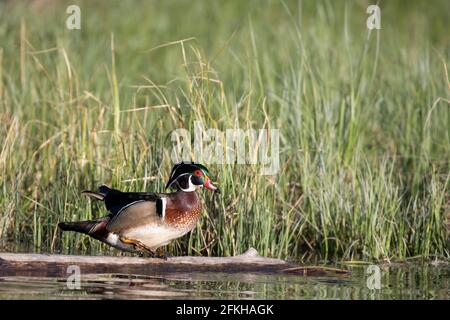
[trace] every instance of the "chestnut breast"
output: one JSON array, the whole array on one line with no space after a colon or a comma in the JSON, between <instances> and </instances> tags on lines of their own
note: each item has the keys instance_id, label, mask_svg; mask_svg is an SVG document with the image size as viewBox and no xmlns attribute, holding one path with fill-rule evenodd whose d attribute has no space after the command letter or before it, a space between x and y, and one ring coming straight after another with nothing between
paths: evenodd
<instances>
[{"instance_id":1,"label":"chestnut breast","mask_svg":"<svg viewBox=\"0 0 450 320\"><path fill-rule=\"evenodd\" d=\"M178 191L167 198L164 222L172 226L190 230L194 228L201 214L202 207L200 199L196 192L188 192Z\"/></svg>"}]
</instances>

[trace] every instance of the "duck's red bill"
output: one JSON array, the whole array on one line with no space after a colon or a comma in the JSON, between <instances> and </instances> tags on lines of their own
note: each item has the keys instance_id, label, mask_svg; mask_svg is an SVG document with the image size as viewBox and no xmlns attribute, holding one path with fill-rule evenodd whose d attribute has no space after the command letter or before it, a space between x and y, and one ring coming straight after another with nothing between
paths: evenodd
<instances>
[{"instance_id":1,"label":"duck's red bill","mask_svg":"<svg viewBox=\"0 0 450 320\"><path fill-rule=\"evenodd\" d=\"M214 191L216 193L220 193L220 189L215 186L212 184L210 179L207 179L204 184L205 187L210 190Z\"/></svg>"}]
</instances>

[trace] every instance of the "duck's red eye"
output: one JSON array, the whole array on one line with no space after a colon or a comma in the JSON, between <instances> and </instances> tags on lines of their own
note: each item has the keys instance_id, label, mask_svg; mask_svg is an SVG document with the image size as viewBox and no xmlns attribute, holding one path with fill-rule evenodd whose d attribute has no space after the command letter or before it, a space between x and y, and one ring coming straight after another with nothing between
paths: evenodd
<instances>
[{"instance_id":1,"label":"duck's red eye","mask_svg":"<svg viewBox=\"0 0 450 320\"><path fill-rule=\"evenodd\" d=\"M203 175L202 174L201 170L196 170L195 172L194 170L194 175L199 177Z\"/></svg>"}]
</instances>

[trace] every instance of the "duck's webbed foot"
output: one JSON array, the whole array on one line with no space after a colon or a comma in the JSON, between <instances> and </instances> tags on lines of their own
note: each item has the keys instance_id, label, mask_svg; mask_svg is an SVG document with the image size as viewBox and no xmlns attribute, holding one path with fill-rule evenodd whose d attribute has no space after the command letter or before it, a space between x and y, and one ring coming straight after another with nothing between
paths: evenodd
<instances>
[{"instance_id":1,"label":"duck's webbed foot","mask_svg":"<svg viewBox=\"0 0 450 320\"><path fill-rule=\"evenodd\" d=\"M155 258L158 258L166 260L171 257L173 256L169 254L161 247L156 250Z\"/></svg>"},{"instance_id":2,"label":"duck's webbed foot","mask_svg":"<svg viewBox=\"0 0 450 320\"><path fill-rule=\"evenodd\" d=\"M155 257L155 253L152 251L147 251L140 248L137 248L136 254L140 257L143 258L153 258Z\"/></svg>"}]
</instances>

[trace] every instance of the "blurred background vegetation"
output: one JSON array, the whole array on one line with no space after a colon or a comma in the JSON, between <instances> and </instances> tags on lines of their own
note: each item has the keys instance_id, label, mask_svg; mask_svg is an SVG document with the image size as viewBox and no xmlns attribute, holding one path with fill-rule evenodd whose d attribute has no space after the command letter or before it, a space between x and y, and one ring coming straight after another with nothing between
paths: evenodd
<instances>
[{"instance_id":1,"label":"blurred background vegetation","mask_svg":"<svg viewBox=\"0 0 450 320\"><path fill-rule=\"evenodd\" d=\"M79 192L104 183L123 190L162 191L172 166L170 133L177 128L192 129L194 121L202 121L206 128L280 128L280 172L275 176L261 176L256 165L207 165L223 191L219 198L202 191L206 211L198 227L189 235L167 247L172 254L234 255L254 246L263 256L358 260L449 257L448 227L450 211L449 178L450 133L449 78L446 67L450 60L450 1L380 1L382 30L369 32L366 26L366 10L371 1L263 1L34 1L0 1L0 235L4 250L102 254L119 253L81 234L61 233L55 228L59 221L91 219L105 214L104 207L81 196ZM66 29L67 7L74 3L81 7L81 30Z\"/></svg>"}]
</instances>

